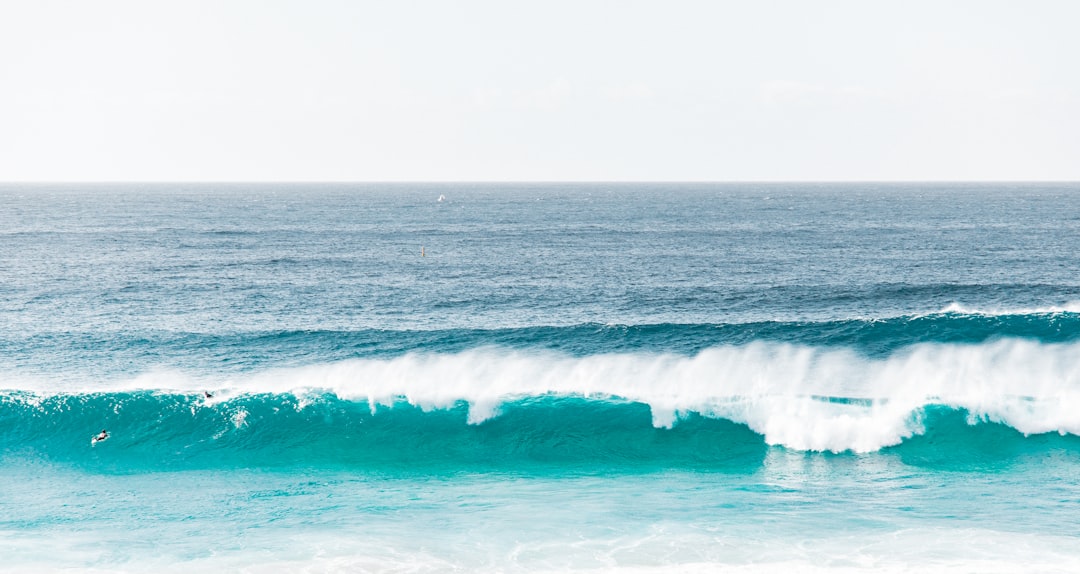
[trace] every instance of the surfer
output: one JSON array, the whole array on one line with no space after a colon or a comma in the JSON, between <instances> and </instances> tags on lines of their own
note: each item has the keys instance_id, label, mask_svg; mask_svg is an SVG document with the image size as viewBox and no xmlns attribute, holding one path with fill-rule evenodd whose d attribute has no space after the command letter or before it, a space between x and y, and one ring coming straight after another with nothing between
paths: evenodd
<instances>
[{"instance_id":1,"label":"surfer","mask_svg":"<svg viewBox=\"0 0 1080 574\"><path fill-rule=\"evenodd\" d=\"M104 428L101 432L92 439L92 445L105 440L109 438L108 432Z\"/></svg>"},{"instance_id":2,"label":"surfer","mask_svg":"<svg viewBox=\"0 0 1080 574\"><path fill-rule=\"evenodd\" d=\"M213 394L207 391L203 391L204 398L208 399L213 397Z\"/></svg>"}]
</instances>

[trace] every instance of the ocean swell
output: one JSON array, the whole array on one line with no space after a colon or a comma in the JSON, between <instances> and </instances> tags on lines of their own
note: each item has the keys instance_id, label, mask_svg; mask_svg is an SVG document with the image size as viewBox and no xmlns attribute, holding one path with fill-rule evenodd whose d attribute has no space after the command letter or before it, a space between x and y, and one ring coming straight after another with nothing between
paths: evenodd
<instances>
[{"instance_id":1,"label":"ocean swell","mask_svg":"<svg viewBox=\"0 0 1080 574\"><path fill-rule=\"evenodd\" d=\"M0 404L0 419L9 451L28 445L41 449L56 441L76 446L102 427L111 427L118 437L102 447L114 448L128 440L166 445L177 452L202 449L271 450L284 454L305 444L323 444L327 435L343 454L382 424L401 435L418 434L404 451L426 444L422 436L464 437L498 430L510 437L509 452L530 453L527 436L558 436L564 428L615 441L601 446L570 442L560 456L588 458L604 452L636 451L645 437L690 436L693 428L706 429L694 444L732 443L728 436L796 450L863 453L881 450L927 433L934 412L958 413L967 424L995 423L1019 435L1080 435L1080 343L1049 344L1023 340L1002 340L975 345L918 344L884 358L869 358L848 349L761 342L707 349L694 355L627 353L579 357L553 352L485 348L450 354L413 353L386 359L354 359L303 367L271 369L232 376L155 370L134 378L107 382L85 381L78 390L40 380L7 380ZM623 436L608 427L634 430Z\"/></svg>"},{"instance_id":2,"label":"ocean swell","mask_svg":"<svg viewBox=\"0 0 1080 574\"><path fill-rule=\"evenodd\" d=\"M188 372L212 370L224 376L278 367L337 362L350 359L390 359L412 354L456 355L487 346L524 352L546 351L576 357L617 354L668 354L691 356L719 347L739 347L760 343L781 343L814 348L844 348L871 359L886 359L919 344L977 345L1004 339L1021 339L1043 343L1074 343L1080 341L1080 314L1065 309L1050 308L1003 314L954 306L932 314L819 321L777 321L682 324L583 324L474 329L401 330L383 329L210 332L119 330L44 332L14 328L0 333L0 372L32 372L54 381L65 376L93 376L110 380L164 366Z\"/></svg>"}]
</instances>

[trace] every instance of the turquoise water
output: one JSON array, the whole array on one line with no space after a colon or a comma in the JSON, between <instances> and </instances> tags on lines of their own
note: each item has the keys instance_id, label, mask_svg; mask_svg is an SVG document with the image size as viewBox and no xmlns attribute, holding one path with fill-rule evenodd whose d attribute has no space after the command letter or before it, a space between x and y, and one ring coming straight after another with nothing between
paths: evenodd
<instances>
[{"instance_id":1,"label":"turquoise water","mask_svg":"<svg viewBox=\"0 0 1080 574\"><path fill-rule=\"evenodd\" d=\"M1080 187L1074 184L838 184L8 185L0 187L0 446L0 552L3 570L202 571L775 571L1076 571L1080 566ZM90 444L103 427L110 439Z\"/></svg>"}]
</instances>

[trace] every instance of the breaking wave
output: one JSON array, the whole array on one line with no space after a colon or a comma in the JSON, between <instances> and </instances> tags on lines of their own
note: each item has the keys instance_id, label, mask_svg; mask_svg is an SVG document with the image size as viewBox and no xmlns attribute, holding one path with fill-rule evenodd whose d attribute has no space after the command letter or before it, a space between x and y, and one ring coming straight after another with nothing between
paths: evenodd
<instances>
[{"instance_id":1,"label":"breaking wave","mask_svg":"<svg viewBox=\"0 0 1080 574\"><path fill-rule=\"evenodd\" d=\"M1048 343L1011 339L973 345L919 344L882 358L867 357L848 349L763 342L707 349L697 354L618 353L579 357L555 352L484 348L449 354L412 353L392 358L353 359L295 368L278 368L231 376L160 371L111 382L88 381L77 391L39 381L8 382L0 398L0 430L7 438L3 453L31 452L50 457L143 461L157 465L208 464L213 460L306 463L445 465L518 463L692 465L752 464L769 447L838 453L900 452L920 460L947 460L950 451L965 448L987 453L1013 452L1008 444L1075 449L1080 429L1080 343ZM91 449L88 439L105 426L112 439Z\"/></svg>"}]
</instances>

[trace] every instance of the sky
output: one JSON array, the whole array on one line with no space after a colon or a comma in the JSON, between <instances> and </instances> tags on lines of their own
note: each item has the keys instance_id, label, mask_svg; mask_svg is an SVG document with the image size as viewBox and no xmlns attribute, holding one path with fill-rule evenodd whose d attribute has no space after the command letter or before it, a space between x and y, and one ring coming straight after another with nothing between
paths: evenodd
<instances>
[{"instance_id":1,"label":"sky","mask_svg":"<svg viewBox=\"0 0 1080 574\"><path fill-rule=\"evenodd\" d=\"M619 1L229 1L0 0L0 181L701 181L1080 180L1080 2L1064 1Z\"/></svg>"}]
</instances>

